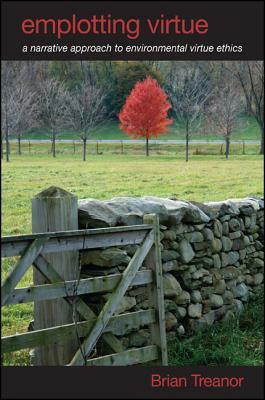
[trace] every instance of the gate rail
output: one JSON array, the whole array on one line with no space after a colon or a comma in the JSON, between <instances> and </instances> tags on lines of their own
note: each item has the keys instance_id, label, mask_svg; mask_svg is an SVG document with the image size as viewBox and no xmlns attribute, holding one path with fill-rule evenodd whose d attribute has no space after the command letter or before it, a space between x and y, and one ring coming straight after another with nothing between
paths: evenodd
<instances>
[{"instance_id":1,"label":"gate rail","mask_svg":"<svg viewBox=\"0 0 265 400\"><path fill-rule=\"evenodd\" d=\"M1 306L61 298L71 305L75 301L75 306L83 321L33 331L2 338L2 353L41 346L74 339L78 327L78 333L83 342L68 365L129 365L150 362L162 365L167 365L167 353L162 273L158 217L152 213L144 217L144 224L140 225L93 229L3 237L1 245L2 257L21 256L7 277L2 286ZM45 257L45 253L60 252L118 246L124 246L130 244L136 244L140 245L123 273L113 274L108 276L65 281ZM147 284L147 289L150 309L116 315L114 315L116 308L129 287ZM144 325L149 325L151 334L151 345L140 348L125 350L116 335L124 335L132 329L139 328ZM80 295L102 292L112 291L111 295L98 315L81 299ZM48 283L16 289L17 285L32 264L44 277ZM115 352L109 355L88 359L101 336ZM146 259L147 270L138 271Z\"/></svg>"}]
</instances>

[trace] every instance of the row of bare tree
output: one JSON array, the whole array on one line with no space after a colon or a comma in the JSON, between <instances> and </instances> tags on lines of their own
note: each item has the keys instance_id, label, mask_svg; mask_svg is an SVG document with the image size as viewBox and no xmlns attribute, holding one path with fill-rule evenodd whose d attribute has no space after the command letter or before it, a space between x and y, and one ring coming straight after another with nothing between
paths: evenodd
<instances>
[{"instance_id":1,"label":"row of bare tree","mask_svg":"<svg viewBox=\"0 0 265 400\"><path fill-rule=\"evenodd\" d=\"M3 61L2 66L2 129L1 140L5 138L6 150L6 160L9 161L9 141L10 135L18 137L18 153L21 154L21 135L34 127L42 127L49 132L52 144L52 155L56 157L56 140L60 132L65 129L78 133L83 142L83 160L86 160L86 144L90 134L110 117L112 111L107 108L110 101L110 94L114 86L120 90L118 72L123 70L122 85L123 94L131 88L126 86L126 74L132 85L134 80L139 80L140 74L153 73L157 75L167 93L172 105L173 115L185 127L186 145L186 162L189 157L189 142L192 135L198 132L221 134L225 138L227 159L231 137L238 125L239 115L245 112L255 117L261 133L260 153L264 154L264 74L262 61L210 62L135 62L131 63L107 62L61 62L51 69L48 62L19 62Z\"/></svg>"}]
</instances>

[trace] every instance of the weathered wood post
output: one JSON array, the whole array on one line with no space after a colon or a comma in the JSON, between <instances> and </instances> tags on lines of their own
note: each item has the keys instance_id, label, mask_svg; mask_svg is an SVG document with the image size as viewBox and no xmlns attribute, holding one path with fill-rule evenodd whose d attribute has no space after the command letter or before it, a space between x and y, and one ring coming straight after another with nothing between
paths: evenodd
<instances>
[{"instance_id":1,"label":"weathered wood post","mask_svg":"<svg viewBox=\"0 0 265 400\"><path fill-rule=\"evenodd\" d=\"M165 310L164 301L163 278L160 245L160 238L159 217L155 214L145 214L143 221L146 224L152 224L154 233L154 243L146 258L145 262L146 266L152 270L154 282L147 286L147 291L150 307L155 309L158 321L150 326L151 330L151 337L152 343L157 345L160 350L159 359L153 364L164 365L168 365L167 346L165 323Z\"/></svg>"},{"instance_id":2,"label":"weathered wood post","mask_svg":"<svg viewBox=\"0 0 265 400\"><path fill-rule=\"evenodd\" d=\"M32 232L35 233L74 230L78 229L78 205L76 196L58 187L50 187L35 196L32 200ZM73 323L73 311L71 306L62 299L39 301L34 302L34 330L42 329L50 327ZM65 365L71 360L78 347L77 342L73 341L64 341L66 342L36 348L33 361L34 365ZM45 254L46 259L65 280L78 279L79 268L78 261L78 252L73 251ZM35 268L33 268L33 277L34 285L39 285L47 282L41 273Z\"/></svg>"}]
</instances>

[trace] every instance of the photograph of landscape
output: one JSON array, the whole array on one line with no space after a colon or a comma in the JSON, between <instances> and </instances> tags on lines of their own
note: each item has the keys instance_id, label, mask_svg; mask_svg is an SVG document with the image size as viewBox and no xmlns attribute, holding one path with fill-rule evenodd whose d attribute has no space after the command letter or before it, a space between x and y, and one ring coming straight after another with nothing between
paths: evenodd
<instances>
[{"instance_id":1,"label":"photograph of landscape","mask_svg":"<svg viewBox=\"0 0 265 400\"><path fill-rule=\"evenodd\" d=\"M247 366L263 366L263 292L261 288L264 276L263 229L264 225L263 204L264 106L264 74L262 61L58 61L2 61L1 142L2 172L2 236L30 235L32 231L32 199L67 191L78 198L79 229L89 229L140 224L148 206L160 219L161 253L164 278L164 299L168 356L168 365ZM33 286L32 268L28 268L18 284L17 303L9 296L2 311L2 336L6 337L34 331L33 303L25 300L22 288ZM128 245L125 252L113 246L112 253L81 252L83 274L81 280L96 275L102 276L122 272L133 257L136 248ZM3 366L32 365L35 352L28 348L12 351L11 341L6 341L9 350L2 356ZM145 290L130 290L120 305L120 313L146 309ZM125 348L133 349L150 343L146 327L118 338ZM2 264L2 282L8 277L17 257L7 257ZM98 311L99 298L88 298L94 313ZM108 293L103 292L100 299L108 299ZM101 354L101 343L96 354Z\"/></svg>"}]
</instances>

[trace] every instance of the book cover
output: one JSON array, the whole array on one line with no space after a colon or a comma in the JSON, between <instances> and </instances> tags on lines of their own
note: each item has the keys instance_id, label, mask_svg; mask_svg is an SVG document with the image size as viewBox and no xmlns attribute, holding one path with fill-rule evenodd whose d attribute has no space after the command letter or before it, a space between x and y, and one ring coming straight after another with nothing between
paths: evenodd
<instances>
[{"instance_id":1,"label":"book cover","mask_svg":"<svg viewBox=\"0 0 265 400\"><path fill-rule=\"evenodd\" d=\"M264 152L264 67L263 62L264 2L257 1L2 1L1 105L2 211L2 301L2 397L6 399L55 398L96 399L143 398L187 399L264 398L263 364L264 230L263 166Z\"/></svg>"}]
</instances>

